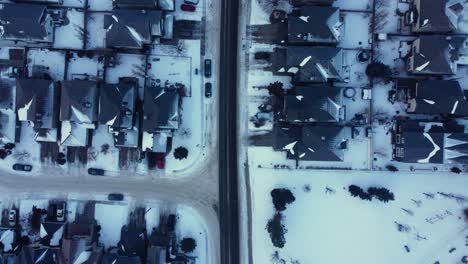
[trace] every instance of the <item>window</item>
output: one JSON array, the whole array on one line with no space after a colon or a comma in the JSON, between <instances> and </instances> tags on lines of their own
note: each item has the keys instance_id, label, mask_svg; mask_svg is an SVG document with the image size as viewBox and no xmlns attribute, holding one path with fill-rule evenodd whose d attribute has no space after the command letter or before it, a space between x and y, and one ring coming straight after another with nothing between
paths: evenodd
<instances>
[{"instance_id":1,"label":"window","mask_svg":"<svg viewBox=\"0 0 468 264\"><path fill-rule=\"evenodd\" d=\"M395 140L396 144L400 144L401 142L401 135L400 134L396 134Z\"/></svg>"}]
</instances>

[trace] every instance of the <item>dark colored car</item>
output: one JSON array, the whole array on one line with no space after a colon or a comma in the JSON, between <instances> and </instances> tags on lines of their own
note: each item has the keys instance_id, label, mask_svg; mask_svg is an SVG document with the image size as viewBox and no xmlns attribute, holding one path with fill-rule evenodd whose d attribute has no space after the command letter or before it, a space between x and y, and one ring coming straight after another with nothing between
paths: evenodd
<instances>
[{"instance_id":1,"label":"dark colored car","mask_svg":"<svg viewBox=\"0 0 468 264\"><path fill-rule=\"evenodd\" d=\"M98 176L104 176L105 174L105 170L101 169L93 168L89 168L88 170L88 174Z\"/></svg>"},{"instance_id":2,"label":"dark colored car","mask_svg":"<svg viewBox=\"0 0 468 264\"><path fill-rule=\"evenodd\" d=\"M206 83L205 84L205 97L210 98L212 95L212 83L208 82Z\"/></svg>"},{"instance_id":3,"label":"dark colored car","mask_svg":"<svg viewBox=\"0 0 468 264\"><path fill-rule=\"evenodd\" d=\"M208 78L212 76L212 60L210 59L205 59L204 64L204 74L206 78Z\"/></svg>"},{"instance_id":4,"label":"dark colored car","mask_svg":"<svg viewBox=\"0 0 468 264\"><path fill-rule=\"evenodd\" d=\"M28 172L32 171L32 167L31 165L23 164L14 164L13 166L13 170L19 171L23 171Z\"/></svg>"},{"instance_id":5,"label":"dark colored car","mask_svg":"<svg viewBox=\"0 0 468 264\"><path fill-rule=\"evenodd\" d=\"M120 193L110 193L108 196L108 200L113 201L122 201L124 199L124 195Z\"/></svg>"},{"instance_id":6,"label":"dark colored car","mask_svg":"<svg viewBox=\"0 0 468 264\"><path fill-rule=\"evenodd\" d=\"M181 9L182 11L191 12L195 12L196 10L196 6L187 4L183 4L181 5Z\"/></svg>"}]
</instances>

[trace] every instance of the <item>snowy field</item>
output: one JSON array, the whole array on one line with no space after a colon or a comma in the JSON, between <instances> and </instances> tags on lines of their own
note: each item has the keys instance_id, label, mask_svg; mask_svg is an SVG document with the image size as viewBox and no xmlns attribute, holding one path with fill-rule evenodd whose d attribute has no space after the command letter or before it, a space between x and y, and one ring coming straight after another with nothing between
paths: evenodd
<instances>
[{"instance_id":1,"label":"snowy field","mask_svg":"<svg viewBox=\"0 0 468 264\"><path fill-rule=\"evenodd\" d=\"M400 173L396 174L373 172L353 172L297 171L293 174L287 171L263 169L251 169L253 196L253 251L255 263L347 263L378 264L409 263L460 263L461 258L467 255L468 222L463 219L463 210L468 208L468 177L449 174ZM296 201L289 205L284 212L284 224L287 231L285 235L286 243L283 249L274 248L266 229L267 222L274 214L270 191L275 188L289 188L295 196ZM370 186L385 187L395 194L395 200L385 203L375 200L369 202L350 196L346 188L353 183L365 189ZM285 262L272 262L272 255L276 250ZM459 202L437 193L454 194L460 197ZM405 231L398 232L397 223L405 227Z\"/></svg>"}]
</instances>

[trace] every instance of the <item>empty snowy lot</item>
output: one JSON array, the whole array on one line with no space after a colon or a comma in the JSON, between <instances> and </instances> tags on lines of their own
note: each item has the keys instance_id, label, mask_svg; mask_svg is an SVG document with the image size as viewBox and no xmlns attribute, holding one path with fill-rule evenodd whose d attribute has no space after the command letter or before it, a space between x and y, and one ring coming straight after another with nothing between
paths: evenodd
<instances>
[{"instance_id":1,"label":"empty snowy lot","mask_svg":"<svg viewBox=\"0 0 468 264\"><path fill-rule=\"evenodd\" d=\"M253 249L254 263L318 263L323 264L346 263L378 264L403 263L461 263L462 257L467 255L468 222L463 219L463 209L468 208L468 202L444 197L443 194L455 194L461 198L468 197L468 177L451 174L421 174L365 172L355 171L351 172L299 171L291 172L286 170L252 169L250 173L256 176L252 177ZM283 211L285 228L289 231L285 234L286 243L283 249L274 248L265 226L274 213L270 192L273 188L289 188L295 196L296 200ZM358 185L365 189L371 186L386 187L395 194L395 200L385 203L376 200L366 201L350 196L347 187L352 184ZM271 258L275 251L285 262L276 262ZM402 225L406 231L398 231L397 223Z\"/></svg>"}]
</instances>

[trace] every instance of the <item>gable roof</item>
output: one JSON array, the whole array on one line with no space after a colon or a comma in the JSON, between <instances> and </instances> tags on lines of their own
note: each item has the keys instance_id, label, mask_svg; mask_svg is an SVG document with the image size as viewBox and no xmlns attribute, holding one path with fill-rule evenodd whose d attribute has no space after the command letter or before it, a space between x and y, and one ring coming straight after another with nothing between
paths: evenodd
<instances>
[{"instance_id":1,"label":"gable roof","mask_svg":"<svg viewBox=\"0 0 468 264\"><path fill-rule=\"evenodd\" d=\"M415 83L415 87L411 88L408 102L409 106L408 112L418 114L449 114L457 116L464 116L468 115L468 103L465 94L458 81L450 80L424 80Z\"/></svg>"},{"instance_id":2,"label":"gable roof","mask_svg":"<svg viewBox=\"0 0 468 264\"><path fill-rule=\"evenodd\" d=\"M98 99L98 92L97 83L93 81L83 80L70 80L68 81L63 81L62 84L60 118L61 121L70 121L81 124L83 123L90 124L97 121Z\"/></svg>"},{"instance_id":3,"label":"gable roof","mask_svg":"<svg viewBox=\"0 0 468 264\"><path fill-rule=\"evenodd\" d=\"M312 126L294 127L290 128L284 127L275 128L275 144L274 149L286 151L288 159L315 161L322 161L339 162L343 161L344 155L344 149L341 144L347 141L346 140L344 134L344 127L340 126L335 126L316 125Z\"/></svg>"},{"instance_id":4,"label":"gable roof","mask_svg":"<svg viewBox=\"0 0 468 264\"><path fill-rule=\"evenodd\" d=\"M1 4L0 9L0 20L1 24L0 31L0 39L9 40L37 41L42 42L52 42L52 31L46 20L48 16L46 12L46 5L28 4Z\"/></svg>"},{"instance_id":5,"label":"gable roof","mask_svg":"<svg viewBox=\"0 0 468 264\"><path fill-rule=\"evenodd\" d=\"M295 94L292 94L285 96L284 110L284 119L288 122L335 122L340 120L340 114L339 112L341 107L340 102L340 89L326 85L316 85L305 87L303 86L295 87Z\"/></svg>"},{"instance_id":6,"label":"gable roof","mask_svg":"<svg viewBox=\"0 0 468 264\"><path fill-rule=\"evenodd\" d=\"M341 75L343 66L342 49L331 47L319 47L289 46L285 48L275 48L271 57L272 64L271 69L275 75L292 75L294 81L298 83L309 83L326 82L334 79L339 80L343 79Z\"/></svg>"},{"instance_id":7,"label":"gable roof","mask_svg":"<svg viewBox=\"0 0 468 264\"><path fill-rule=\"evenodd\" d=\"M118 84L106 84L100 89L99 118L99 122L102 124L106 124L115 129L125 128L128 129L133 128L136 94L138 86L138 80L135 78L121 78Z\"/></svg>"},{"instance_id":8,"label":"gable roof","mask_svg":"<svg viewBox=\"0 0 468 264\"><path fill-rule=\"evenodd\" d=\"M105 15L104 20L104 26L106 29L106 47L122 48L141 48L147 44L151 44L151 38L154 36L162 36L162 26L161 22L162 16L162 12L158 10L136 10L114 9L111 15Z\"/></svg>"},{"instance_id":9,"label":"gable roof","mask_svg":"<svg viewBox=\"0 0 468 264\"><path fill-rule=\"evenodd\" d=\"M21 121L28 121L33 123L35 128L44 128L49 129L58 127L58 85L51 80L37 79L17 79L16 84L17 104L18 119Z\"/></svg>"},{"instance_id":10,"label":"gable roof","mask_svg":"<svg viewBox=\"0 0 468 264\"><path fill-rule=\"evenodd\" d=\"M145 89L143 109L143 121L142 128L144 132L149 132L151 133L161 129L177 129L179 125L179 94L177 89L165 88L158 86L152 87L148 85Z\"/></svg>"},{"instance_id":11,"label":"gable roof","mask_svg":"<svg viewBox=\"0 0 468 264\"><path fill-rule=\"evenodd\" d=\"M339 33L336 28L340 23L339 18L339 9L335 7L306 6L296 10L292 15L288 16L288 43L293 44L320 43L337 43L339 40Z\"/></svg>"},{"instance_id":12,"label":"gable roof","mask_svg":"<svg viewBox=\"0 0 468 264\"><path fill-rule=\"evenodd\" d=\"M413 55L409 58L413 60L409 71L415 74L455 74L457 69L457 62L462 54L466 54L466 37L448 36L433 35L429 36L422 35L413 44Z\"/></svg>"},{"instance_id":13,"label":"gable roof","mask_svg":"<svg viewBox=\"0 0 468 264\"><path fill-rule=\"evenodd\" d=\"M413 32L418 32L447 33L452 31L457 27L452 22L447 14L446 8L447 6L448 0L417 0L415 5L414 16L416 16L416 20L414 21Z\"/></svg>"},{"instance_id":14,"label":"gable roof","mask_svg":"<svg viewBox=\"0 0 468 264\"><path fill-rule=\"evenodd\" d=\"M19 264L57 264L58 260L59 248L54 249L46 247L35 245L28 245L23 247L18 259Z\"/></svg>"}]
</instances>

